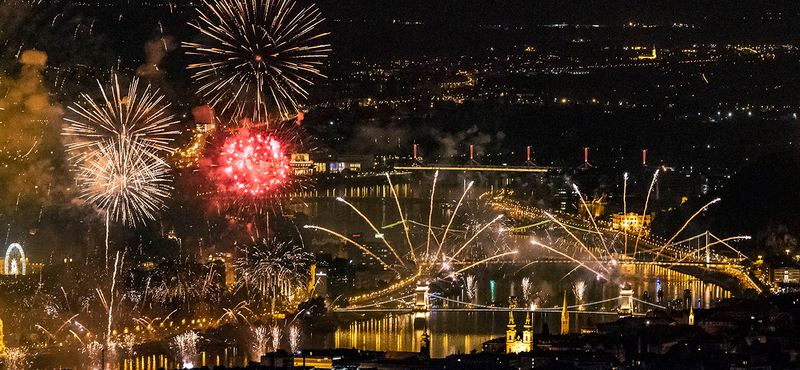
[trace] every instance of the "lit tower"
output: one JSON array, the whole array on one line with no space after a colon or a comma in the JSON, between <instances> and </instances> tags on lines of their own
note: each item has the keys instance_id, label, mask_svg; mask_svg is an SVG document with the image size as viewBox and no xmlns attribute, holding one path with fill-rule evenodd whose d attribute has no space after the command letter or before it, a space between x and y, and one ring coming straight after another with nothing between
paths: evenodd
<instances>
[{"instance_id":1,"label":"lit tower","mask_svg":"<svg viewBox=\"0 0 800 370\"><path fill-rule=\"evenodd\" d=\"M506 338L507 352L508 353L512 350L511 345L515 342L516 336L516 325L514 321L513 314L513 310L509 310L509 321L507 325L507 334Z\"/></svg>"},{"instance_id":2,"label":"lit tower","mask_svg":"<svg viewBox=\"0 0 800 370\"><path fill-rule=\"evenodd\" d=\"M531 320L531 315L530 310L527 314L526 321L524 325L523 336L522 340L523 344L526 348L526 351L532 351L533 333L533 328Z\"/></svg>"},{"instance_id":3,"label":"lit tower","mask_svg":"<svg viewBox=\"0 0 800 370\"><path fill-rule=\"evenodd\" d=\"M565 335L569 333L569 315L567 309L566 290L564 293L564 301L562 309L561 320L561 335Z\"/></svg>"},{"instance_id":4,"label":"lit tower","mask_svg":"<svg viewBox=\"0 0 800 370\"><path fill-rule=\"evenodd\" d=\"M580 167L579 165L578 169L585 170L589 169L590 167L594 167L589 163L588 158L588 153L589 147L585 147L584 150L584 162Z\"/></svg>"},{"instance_id":5,"label":"lit tower","mask_svg":"<svg viewBox=\"0 0 800 370\"><path fill-rule=\"evenodd\" d=\"M469 166L478 165L480 164L474 159L474 146L472 145L470 145L470 159L468 163Z\"/></svg>"},{"instance_id":6,"label":"lit tower","mask_svg":"<svg viewBox=\"0 0 800 370\"><path fill-rule=\"evenodd\" d=\"M688 324L690 325L694 325L695 318L694 315L693 311L693 307L690 306L690 310L688 320Z\"/></svg>"},{"instance_id":7,"label":"lit tower","mask_svg":"<svg viewBox=\"0 0 800 370\"><path fill-rule=\"evenodd\" d=\"M537 168L540 167L536 165L532 160L532 155L531 146L527 146L527 159L524 166Z\"/></svg>"}]
</instances>

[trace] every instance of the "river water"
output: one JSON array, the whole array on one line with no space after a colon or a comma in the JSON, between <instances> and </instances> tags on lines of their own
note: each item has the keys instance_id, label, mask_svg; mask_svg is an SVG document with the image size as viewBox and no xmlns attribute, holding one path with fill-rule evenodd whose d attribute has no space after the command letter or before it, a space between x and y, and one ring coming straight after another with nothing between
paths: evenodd
<instances>
[{"instance_id":1,"label":"river water","mask_svg":"<svg viewBox=\"0 0 800 370\"><path fill-rule=\"evenodd\" d=\"M570 314L570 332L578 332L590 322L598 323L616 321L621 287L627 283L631 284L635 298L644 299L647 292L653 303L665 306L673 300L682 307L690 302L695 307L707 308L716 300L729 297L730 293L713 284L703 282L691 276L656 266L624 264L609 266L606 277L600 280L592 273L573 264L533 263L534 264L488 265L464 273L474 275L476 286L475 296L470 298L465 289L453 291L453 286L439 287L433 284L431 293L437 293L437 289L450 298L481 305L495 303L508 307L509 296L519 297L521 306L530 307L535 304L537 309L561 307L566 293L568 306L603 301L607 302L584 307L584 312ZM414 314L386 313L371 313L361 316L350 313L340 315L340 324L334 333L309 334L303 339L308 348L352 348L380 351L419 351L421 336L425 329L430 335L432 357L441 357L460 352L480 351L483 343L491 339L505 336L509 317L508 312L437 312L433 310L426 315L423 323ZM335 196L342 196L349 200L380 228L399 220L396 204L387 185L369 186L319 190L321 200L299 203L289 209L305 213L312 222L348 234L371 232L361 218L340 202L334 201ZM414 179L394 185L407 219L425 222L431 216L435 225L445 225L468 180L452 178L444 184L437 184L433 215L428 214L429 203L426 199L432 192L430 179ZM537 235L509 235L482 241L487 255L519 249L519 259L526 262L543 257L546 251L532 248L529 240ZM461 210L480 223L493 218L496 212L481 209L477 200L480 191L474 189L466 198ZM551 334L560 332L560 313L535 311L533 315L534 332L540 334L546 322ZM481 190L489 190L502 183L483 180ZM403 245L403 240L395 235L393 240L389 230L385 237L396 245ZM526 314L517 311L514 318L520 329ZM581 300L576 296L575 285L585 285ZM530 286L527 296L522 287L522 278L528 278ZM649 308L637 302L633 308L642 314ZM663 299L658 299L658 290L663 290ZM433 300L434 307L442 303Z\"/></svg>"}]
</instances>

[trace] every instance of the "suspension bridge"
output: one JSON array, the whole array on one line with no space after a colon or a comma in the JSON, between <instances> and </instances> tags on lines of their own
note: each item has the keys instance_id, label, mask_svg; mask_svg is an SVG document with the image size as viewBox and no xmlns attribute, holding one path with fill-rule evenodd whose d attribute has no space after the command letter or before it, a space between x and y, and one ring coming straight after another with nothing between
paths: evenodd
<instances>
[{"instance_id":1,"label":"suspension bridge","mask_svg":"<svg viewBox=\"0 0 800 370\"><path fill-rule=\"evenodd\" d=\"M418 285L414 293L403 296L369 304L339 308L332 310L338 313L404 313L447 312L510 312L564 313L564 307L515 307L511 306L505 307L492 306L462 301L434 294L430 294L428 285ZM666 309L667 307L633 297L633 290L623 290L620 296L594 302L573 304L566 307L566 312L572 314L598 314L602 315L641 316L646 312L635 312L635 302L643 306L661 309ZM617 304L614 309L606 309L606 306Z\"/></svg>"}]
</instances>

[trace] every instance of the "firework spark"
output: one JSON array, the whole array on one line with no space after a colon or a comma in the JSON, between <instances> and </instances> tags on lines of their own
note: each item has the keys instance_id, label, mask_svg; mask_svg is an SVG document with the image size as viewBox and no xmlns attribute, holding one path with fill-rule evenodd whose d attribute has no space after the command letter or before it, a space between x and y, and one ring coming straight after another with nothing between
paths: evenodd
<instances>
[{"instance_id":1,"label":"firework spark","mask_svg":"<svg viewBox=\"0 0 800 370\"><path fill-rule=\"evenodd\" d=\"M307 272L310 267L313 256L309 253L304 251L300 245L293 243L262 240L261 245L254 245L243 249L243 257L236 260L236 268L240 275L239 284L259 292L262 298L270 298L274 311L281 297L287 297L295 288L305 286L307 282Z\"/></svg>"},{"instance_id":2,"label":"firework spark","mask_svg":"<svg viewBox=\"0 0 800 370\"><path fill-rule=\"evenodd\" d=\"M529 302L533 287L532 285L529 277L524 277L521 282L521 286L523 295L523 299L525 302Z\"/></svg>"},{"instance_id":3,"label":"firework spark","mask_svg":"<svg viewBox=\"0 0 800 370\"><path fill-rule=\"evenodd\" d=\"M277 351L280 347L280 342L282 338L282 332L280 327L274 324L271 328L271 335L272 345L273 351Z\"/></svg>"},{"instance_id":4,"label":"firework spark","mask_svg":"<svg viewBox=\"0 0 800 370\"><path fill-rule=\"evenodd\" d=\"M247 196L260 196L269 194L285 186L291 171L285 145L275 137L260 133L251 133L247 130L241 130L234 136L228 138L224 143L218 159L219 175L219 183L225 190Z\"/></svg>"},{"instance_id":5,"label":"firework spark","mask_svg":"<svg viewBox=\"0 0 800 370\"><path fill-rule=\"evenodd\" d=\"M290 326L289 340L290 346L292 353L297 353L300 349L300 341L301 337L300 328L297 326Z\"/></svg>"},{"instance_id":6,"label":"firework spark","mask_svg":"<svg viewBox=\"0 0 800 370\"><path fill-rule=\"evenodd\" d=\"M260 326L251 328L252 334L251 350L253 355L253 361L260 361L262 354L263 356L266 352L270 335L269 328L265 326Z\"/></svg>"},{"instance_id":7,"label":"firework spark","mask_svg":"<svg viewBox=\"0 0 800 370\"><path fill-rule=\"evenodd\" d=\"M576 282L575 282L573 287L573 291L579 303L583 302L586 288L586 283L583 281L578 281Z\"/></svg>"},{"instance_id":8,"label":"firework spark","mask_svg":"<svg viewBox=\"0 0 800 370\"><path fill-rule=\"evenodd\" d=\"M5 357L5 366L6 370L24 370L28 368L30 364L28 360L28 352L27 348L23 347L18 347L16 348L6 348L4 353Z\"/></svg>"},{"instance_id":9,"label":"firework spark","mask_svg":"<svg viewBox=\"0 0 800 370\"><path fill-rule=\"evenodd\" d=\"M64 129L64 135L76 139L67 145L67 151L73 155L72 161L79 168L78 181L81 185L83 198L106 212L107 226L110 218L132 226L147 219L154 219L156 214L164 205L164 201L169 195L169 165L157 155L173 151L168 145L176 132L169 129L176 122L166 111L168 105L161 103L163 97L148 86L140 93L137 78L133 79L125 97L120 87L118 79L114 76L110 94L100 85L103 104L99 104L86 94L81 95L86 103L69 108L77 114L76 118L64 118L70 125Z\"/></svg>"},{"instance_id":10,"label":"firework spark","mask_svg":"<svg viewBox=\"0 0 800 370\"><path fill-rule=\"evenodd\" d=\"M88 357L91 369L98 369L101 365L103 346L100 342L96 341L92 341L87 343L81 348L81 352Z\"/></svg>"},{"instance_id":11,"label":"firework spark","mask_svg":"<svg viewBox=\"0 0 800 370\"><path fill-rule=\"evenodd\" d=\"M475 275L468 275L466 278L466 292L469 299L472 300L477 296L477 287L475 279Z\"/></svg>"},{"instance_id":12,"label":"firework spark","mask_svg":"<svg viewBox=\"0 0 800 370\"><path fill-rule=\"evenodd\" d=\"M133 226L147 219L155 219L157 213L165 207L164 201L168 198L171 187L170 167L166 162L138 146L125 141L100 146L96 152L82 161L77 179L82 186L81 196L88 202L105 211L108 218Z\"/></svg>"},{"instance_id":13,"label":"firework spark","mask_svg":"<svg viewBox=\"0 0 800 370\"><path fill-rule=\"evenodd\" d=\"M169 145L177 131L171 130L171 126L178 122L166 112L169 104L162 104L163 96L149 85L142 91L138 88L138 79L134 77L124 96L117 78L114 74L112 86L108 92L98 80L103 104L99 104L87 94L81 94L85 104L76 104L68 108L78 116L64 118L69 124L64 130L64 134L78 139L67 145L68 153L91 156L95 148L105 146L108 141L115 141L119 138L126 141L130 141L147 148L148 153L173 152Z\"/></svg>"},{"instance_id":14,"label":"firework spark","mask_svg":"<svg viewBox=\"0 0 800 370\"><path fill-rule=\"evenodd\" d=\"M173 339L172 344L173 350L175 351L176 355L181 361L183 368L188 369L194 368L194 365L197 361L198 355L197 344L199 337L197 333L193 331L187 332L177 336Z\"/></svg>"},{"instance_id":15,"label":"firework spark","mask_svg":"<svg viewBox=\"0 0 800 370\"><path fill-rule=\"evenodd\" d=\"M322 76L318 68L329 49L329 45L320 43L319 38L327 34L317 32L317 28L323 20L318 10L313 6L298 8L293 0L226 0L214 1L206 0L198 10L199 22L192 25L207 38L207 43L184 43L187 53L201 57L204 61L188 65L188 69L194 71L193 78L200 84L198 91L211 105L220 108L222 113L230 112L235 119L249 114L255 120L265 120L274 109L284 119L297 110L299 100L308 97L307 86L312 84L310 77Z\"/></svg>"}]
</instances>

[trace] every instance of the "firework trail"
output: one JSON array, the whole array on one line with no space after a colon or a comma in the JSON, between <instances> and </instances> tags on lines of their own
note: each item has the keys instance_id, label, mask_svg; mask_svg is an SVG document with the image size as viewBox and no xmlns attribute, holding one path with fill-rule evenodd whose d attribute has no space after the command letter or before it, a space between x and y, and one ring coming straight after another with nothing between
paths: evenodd
<instances>
[{"instance_id":1,"label":"firework trail","mask_svg":"<svg viewBox=\"0 0 800 370\"><path fill-rule=\"evenodd\" d=\"M291 326L290 329L289 338L290 346L292 353L297 353L300 349L300 341L301 337L300 328L297 326Z\"/></svg>"},{"instance_id":2,"label":"firework trail","mask_svg":"<svg viewBox=\"0 0 800 370\"><path fill-rule=\"evenodd\" d=\"M271 328L271 336L273 352L277 352L280 347L280 343L282 336L282 332L280 327L274 324Z\"/></svg>"},{"instance_id":3,"label":"firework trail","mask_svg":"<svg viewBox=\"0 0 800 370\"><path fill-rule=\"evenodd\" d=\"M415 253L414 248L410 239L409 230L406 218L404 217L400 203L397 194L391 181L391 177L387 171L386 177L393 196L396 202L398 209L399 215L403 224L404 231L405 235L413 262L417 264L417 261Z\"/></svg>"},{"instance_id":4,"label":"firework trail","mask_svg":"<svg viewBox=\"0 0 800 370\"><path fill-rule=\"evenodd\" d=\"M457 274L483 263L506 256L519 253L517 252L519 251L510 251L512 252L508 252L500 254L495 255L469 265L455 272L455 274Z\"/></svg>"},{"instance_id":5,"label":"firework trail","mask_svg":"<svg viewBox=\"0 0 800 370\"><path fill-rule=\"evenodd\" d=\"M397 273L401 280L387 288L356 297L350 302L373 299L383 294L400 289L407 288L409 284L423 275L430 280L437 280L443 271L450 269L454 263L468 262L463 259L456 258L491 226L503 218L503 215L499 215L486 224L475 227L475 232L460 245L445 247L446 237L451 230L454 214L450 219L446 226L434 228L432 224L432 212L429 212L429 222L425 224L406 220L399 204L399 198L392 187L392 194L395 198L401 219L397 224L402 224L414 265L410 266L403 261L396 249L392 247L387 238L382 238L384 243L401 265L407 268L403 270L399 270L387 263L366 247L336 232L319 226L305 225L304 228L314 229L326 232L339 238L359 248L365 254L373 258L387 268ZM408 227L410 223L416 224L426 229L426 237L424 244L425 252L416 255L409 236ZM504 253L496 254L475 263L470 264L456 272L447 272L448 277L492 260L517 253L516 251ZM380 233L375 225L359 210L355 206L341 198L336 198L347 205L363 219L367 222L376 233ZM456 213L471 186L467 186L456 207ZM434 232L434 229L445 230L440 239ZM430 248L431 238L435 244L436 249ZM435 191L435 181L431 193L432 197ZM500 253L499 249L492 253Z\"/></svg>"},{"instance_id":6,"label":"firework trail","mask_svg":"<svg viewBox=\"0 0 800 370\"><path fill-rule=\"evenodd\" d=\"M627 189L628 177L628 173L626 172L623 176L624 180L623 191L623 213L624 217L627 217ZM628 243L627 234L627 230L624 230L624 255L627 256L627 241Z\"/></svg>"},{"instance_id":7,"label":"firework trail","mask_svg":"<svg viewBox=\"0 0 800 370\"><path fill-rule=\"evenodd\" d=\"M586 283L583 281L578 281L576 282L575 282L573 287L573 291L579 303L583 302L586 289Z\"/></svg>"},{"instance_id":8,"label":"firework trail","mask_svg":"<svg viewBox=\"0 0 800 370\"><path fill-rule=\"evenodd\" d=\"M198 354L197 344L199 337L197 333L193 331L189 331L175 337L172 342L173 351L180 360L183 368L188 369L194 368L195 363L197 362Z\"/></svg>"},{"instance_id":9,"label":"firework trail","mask_svg":"<svg viewBox=\"0 0 800 370\"><path fill-rule=\"evenodd\" d=\"M529 302L533 287L532 285L529 277L524 277L521 282L521 286L523 295L523 299L525 302Z\"/></svg>"},{"instance_id":10,"label":"firework trail","mask_svg":"<svg viewBox=\"0 0 800 370\"><path fill-rule=\"evenodd\" d=\"M477 287L474 275L468 275L466 278L466 292L469 299L472 300L477 296Z\"/></svg>"},{"instance_id":11,"label":"firework trail","mask_svg":"<svg viewBox=\"0 0 800 370\"><path fill-rule=\"evenodd\" d=\"M610 272L606 267L602 265L600 261L594 253L592 253L590 249L576 236L568 229L566 225L559 221L551 214L547 212L544 212L549 218L555 222L560 226L587 252L588 252L597 263L602 268L607 272ZM550 247L537 242L533 241L534 244L540 245L552 250L555 250ZM574 258L568 257L574 260Z\"/></svg>"},{"instance_id":12,"label":"firework trail","mask_svg":"<svg viewBox=\"0 0 800 370\"><path fill-rule=\"evenodd\" d=\"M658 168L654 174L648 192L645 203L644 210L641 216L645 217L647 213L647 209L651 192L656 182L659 171ZM635 258L638 247L639 241L642 235L643 227L640 226L638 231L634 249L633 257Z\"/></svg>"},{"instance_id":13,"label":"firework trail","mask_svg":"<svg viewBox=\"0 0 800 370\"><path fill-rule=\"evenodd\" d=\"M586 210L587 214L592 222L595 229L600 236L601 241L606 253L610 256L610 252L605 242L605 237L597 226L595 218L584 199L577 185L573 183L573 188L575 192L578 196Z\"/></svg>"},{"instance_id":14,"label":"firework trail","mask_svg":"<svg viewBox=\"0 0 800 370\"><path fill-rule=\"evenodd\" d=\"M329 45L320 43L318 39L327 33L318 33L316 29L323 20L318 10L313 6L299 8L293 0L205 0L198 10L198 23L190 24L207 38L207 43L184 43L187 53L199 56L204 61L188 65L188 69L194 71L193 77L199 84L198 93L224 114L229 111L235 119L249 114L254 120L263 121L269 116L268 111L274 109L284 119L296 111L300 99L305 99L308 94L306 87L312 84L311 77L322 76L318 68L329 51Z\"/></svg>"},{"instance_id":15,"label":"firework trail","mask_svg":"<svg viewBox=\"0 0 800 370\"><path fill-rule=\"evenodd\" d=\"M666 247L670 246L672 241L677 237L694 218L713 204L721 200L720 198L716 198L705 205L693 214L673 236L661 247L652 260L654 261L658 258L661 253Z\"/></svg>"},{"instance_id":16,"label":"firework trail","mask_svg":"<svg viewBox=\"0 0 800 370\"><path fill-rule=\"evenodd\" d=\"M4 361L6 370L25 370L29 367L30 363L28 360L29 353L26 347L18 347L14 348L6 348L4 353L5 357Z\"/></svg>"},{"instance_id":17,"label":"firework trail","mask_svg":"<svg viewBox=\"0 0 800 370\"><path fill-rule=\"evenodd\" d=\"M336 200L344 203L352 209L366 221L376 234L379 234L380 232L370 220L360 211L354 206L350 203L340 197L337 197ZM403 267L405 267L405 263L400 257L397 253L395 249L391 246L385 238L381 238L386 246L391 250L393 254L397 259Z\"/></svg>"},{"instance_id":18,"label":"firework trail","mask_svg":"<svg viewBox=\"0 0 800 370\"><path fill-rule=\"evenodd\" d=\"M600 278L604 278L602 274L591 268L582 262L564 253L559 251L556 249L544 244L538 242L534 240L531 243L545 248L551 251L569 259L574 262L590 271Z\"/></svg>"}]
</instances>

